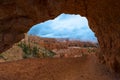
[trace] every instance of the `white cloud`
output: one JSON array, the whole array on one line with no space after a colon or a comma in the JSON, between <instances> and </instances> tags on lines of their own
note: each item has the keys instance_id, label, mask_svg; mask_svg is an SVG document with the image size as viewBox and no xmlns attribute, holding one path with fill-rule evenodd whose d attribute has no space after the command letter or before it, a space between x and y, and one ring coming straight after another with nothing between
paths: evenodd
<instances>
[{"instance_id":1,"label":"white cloud","mask_svg":"<svg viewBox=\"0 0 120 80\"><path fill-rule=\"evenodd\" d=\"M65 38L74 39L78 39L82 41L88 41L97 42L97 40L95 36L94 35L94 34L90 28L89 28L87 19L84 17L79 16L81 15L76 15L72 14L74 15L66 14L62 14L60 15L53 20L50 20L40 24L38 24L32 27L28 33L29 34L35 35L43 37L58 38Z\"/></svg>"}]
</instances>

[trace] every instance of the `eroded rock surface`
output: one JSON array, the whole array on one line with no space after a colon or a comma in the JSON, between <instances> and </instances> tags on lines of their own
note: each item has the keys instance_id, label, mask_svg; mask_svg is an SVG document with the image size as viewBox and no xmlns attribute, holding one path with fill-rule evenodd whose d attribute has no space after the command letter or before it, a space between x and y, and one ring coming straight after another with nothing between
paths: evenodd
<instances>
[{"instance_id":1,"label":"eroded rock surface","mask_svg":"<svg viewBox=\"0 0 120 80\"><path fill-rule=\"evenodd\" d=\"M37 23L42 22L46 20L54 18L60 14L62 13L79 14L87 17L91 28L95 33L98 39L100 46L100 52L97 54L101 62L105 63L111 71L120 72L120 5L120 1L118 0L75 0L0 0L0 52L1 52L7 49L13 45L16 42L20 40L24 37L23 34L23 33L28 31L32 25L36 24Z\"/></svg>"}]
</instances>

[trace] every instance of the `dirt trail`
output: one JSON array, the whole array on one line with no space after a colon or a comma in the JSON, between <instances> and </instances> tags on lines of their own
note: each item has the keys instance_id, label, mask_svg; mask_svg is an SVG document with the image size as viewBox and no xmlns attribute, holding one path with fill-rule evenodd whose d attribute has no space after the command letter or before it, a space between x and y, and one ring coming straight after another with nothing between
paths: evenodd
<instances>
[{"instance_id":1,"label":"dirt trail","mask_svg":"<svg viewBox=\"0 0 120 80\"><path fill-rule=\"evenodd\" d=\"M0 63L0 80L120 80L116 78L106 70L104 66L100 65L97 61L96 57L93 55L88 55L90 56L86 56L79 58L62 58L44 59L29 59L23 60L12 62Z\"/></svg>"}]
</instances>

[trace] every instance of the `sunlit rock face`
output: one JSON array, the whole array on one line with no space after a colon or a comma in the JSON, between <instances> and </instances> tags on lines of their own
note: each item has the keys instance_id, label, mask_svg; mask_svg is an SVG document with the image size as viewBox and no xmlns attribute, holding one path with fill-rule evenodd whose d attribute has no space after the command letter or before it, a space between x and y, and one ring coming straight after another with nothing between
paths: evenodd
<instances>
[{"instance_id":1,"label":"sunlit rock face","mask_svg":"<svg viewBox=\"0 0 120 80\"><path fill-rule=\"evenodd\" d=\"M23 38L23 33L28 31L32 25L42 22L46 20L54 18L60 14L63 13L76 14L80 14L81 16L85 16L88 18L89 24L91 28L95 33L98 39L100 46L100 52L96 55L98 55L100 61L106 64L107 66L111 71L120 72L120 16L120 1L118 0L74 0L0 0L0 52L1 52L7 49L11 46L16 42L17 42Z\"/></svg>"}]
</instances>

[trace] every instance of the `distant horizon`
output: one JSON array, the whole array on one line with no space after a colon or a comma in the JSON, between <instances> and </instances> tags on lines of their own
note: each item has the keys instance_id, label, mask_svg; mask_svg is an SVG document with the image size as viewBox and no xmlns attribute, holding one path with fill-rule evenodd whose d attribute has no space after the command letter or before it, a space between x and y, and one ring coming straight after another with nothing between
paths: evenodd
<instances>
[{"instance_id":1,"label":"distant horizon","mask_svg":"<svg viewBox=\"0 0 120 80\"><path fill-rule=\"evenodd\" d=\"M50 39L56 39L57 40L62 39L67 40L68 39L70 41L75 41L86 42L95 43L99 43L97 42L85 41L80 41L79 39L75 39L63 38L52 38L46 37L42 37L35 35L29 35L28 33L28 36L35 36L41 38L45 39L43 38Z\"/></svg>"},{"instance_id":2,"label":"distant horizon","mask_svg":"<svg viewBox=\"0 0 120 80\"><path fill-rule=\"evenodd\" d=\"M70 40L75 39L73 40L78 40L86 42L98 42L96 37L95 37L94 33L89 27L87 19L84 17L79 16L81 15L69 14L64 14L64 13L60 15L59 16L52 20L45 21L45 22L34 25L28 32L29 35L33 35L41 37L50 38L68 38Z\"/></svg>"}]
</instances>

